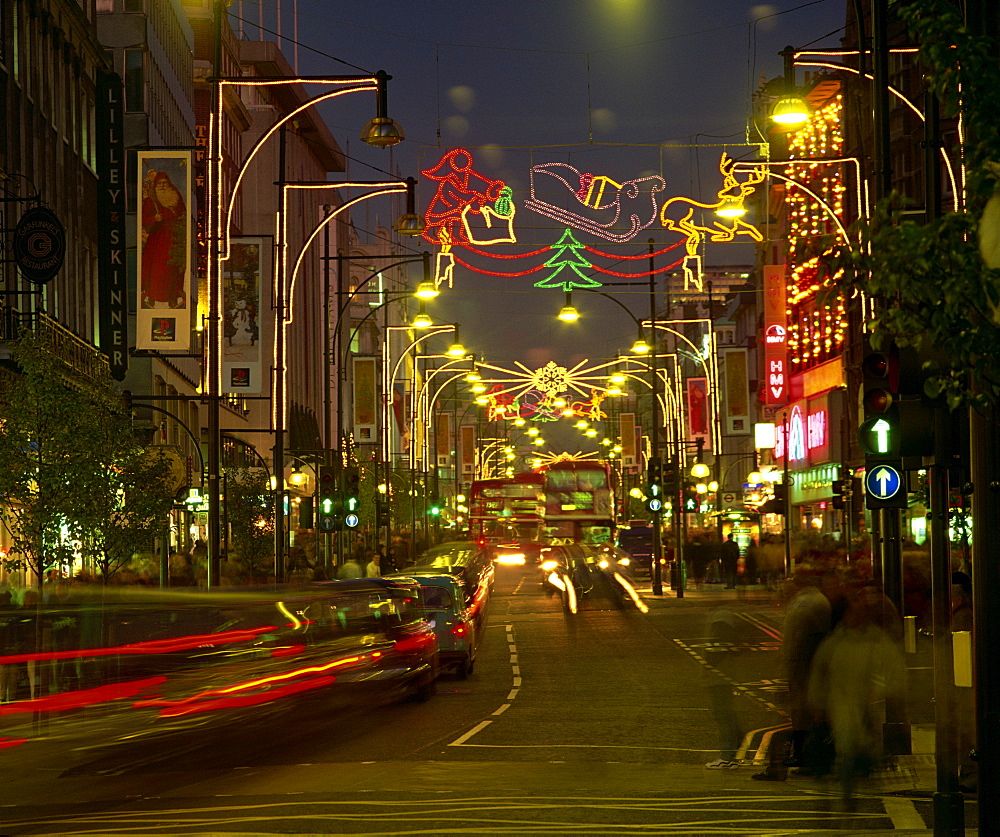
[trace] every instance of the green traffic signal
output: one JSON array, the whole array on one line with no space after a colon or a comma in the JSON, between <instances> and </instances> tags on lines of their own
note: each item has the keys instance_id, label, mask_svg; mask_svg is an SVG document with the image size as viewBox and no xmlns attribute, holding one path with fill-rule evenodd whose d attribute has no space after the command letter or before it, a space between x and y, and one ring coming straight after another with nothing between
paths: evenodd
<instances>
[{"instance_id":1,"label":"green traffic signal","mask_svg":"<svg viewBox=\"0 0 1000 837\"><path fill-rule=\"evenodd\" d=\"M895 454L899 448L899 423L895 415L869 417L859 426L858 437L859 445L864 453L870 456L885 456Z\"/></svg>"}]
</instances>

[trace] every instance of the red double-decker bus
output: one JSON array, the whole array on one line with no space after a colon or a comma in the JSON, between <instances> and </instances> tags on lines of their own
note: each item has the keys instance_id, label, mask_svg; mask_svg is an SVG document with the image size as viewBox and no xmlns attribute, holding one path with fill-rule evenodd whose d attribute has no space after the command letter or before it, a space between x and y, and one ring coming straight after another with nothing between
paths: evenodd
<instances>
[{"instance_id":1,"label":"red double-decker bus","mask_svg":"<svg viewBox=\"0 0 1000 837\"><path fill-rule=\"evenodd\" d=\"M469 507L470 537L483 543L541 542L544 529L544 510L543 475L535 473L524 473L513 477L474 481L471 486Z\"/></svg>"},{"instance_id":2,"label":"red double-decker bus","mask_svg":"<svg viewBox=\"0 0 1000 837\"><path fill-rule=\"evenodd\" d=\"M614 505L610 469L606 463L583 460L566 460L553 462L543 467L545 506L545 537L552 544L580 542L591 544L610 543L614 538Z\"/></svg>"}]
</instances>

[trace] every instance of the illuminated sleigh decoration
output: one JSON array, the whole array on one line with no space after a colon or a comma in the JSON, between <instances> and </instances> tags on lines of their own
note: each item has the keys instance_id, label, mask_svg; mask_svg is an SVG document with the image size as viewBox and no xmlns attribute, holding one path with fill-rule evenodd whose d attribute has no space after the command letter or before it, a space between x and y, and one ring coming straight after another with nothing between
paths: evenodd
<instances>
[{"instance_id":1,"label":"illuminated sleigh decoration","mask_svg":"<svg viewBox=\"0 0 1000 837\"><path fill-rule=\"evenodd\" d=\"M656 195L665 189L665 183L661 177L655 175L619 183L605 176L582 173L568 164L548 163L533 166L530 171L530 197L523 205L542 215L574 228L614 242L626 242L632 240L639 231L648 227L657 219L659 209ZM568 198L573 209L560 207ZM626 231L618 232L616 228L626 227Z\"/></svg>"}]
</instances>

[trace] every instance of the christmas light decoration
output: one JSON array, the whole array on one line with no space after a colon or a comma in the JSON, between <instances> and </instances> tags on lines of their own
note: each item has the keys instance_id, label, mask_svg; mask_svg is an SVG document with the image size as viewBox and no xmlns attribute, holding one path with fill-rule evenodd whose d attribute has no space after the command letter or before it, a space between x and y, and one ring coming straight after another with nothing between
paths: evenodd
<instances>
[{"instance_id":1,"label":"christmas light decoration","mask_svg":"<svg viewBox=\"0 0 1000 837\"><path fill-rule=\"evenodd\" d=\"M556 253L546 261L545 266L555 268L554 272L544 279L535 283L535 287L546 288L560 288L568 292L575 288L597 288L602 287L601 283L583 274L581 270L591 268L591 263L578 253L584 247L572 234L571 230L567 228L559 240L551 249ZM561 282L556 278L563 275Z\"/></svg>"},{"instance_id":2,"label":"christmas light decoration","mask_svg":"<svg viewBox=\"0 0 1000 837\"><path fill-rule=\"evenodd\" d=\"M469 241L467 216L470 211L482 215L484 208L492 207L491 216L502 217L495 205L503 196L506 185L503 181L490 179L474 170L472 154L462 148L449 149L434 167L421 171L423 175L437 182L436 191L424 215L425 225L423 236L430 243L463 243ZM509 209L511 222L513 217L513 206L505 202L504 207ZM509 203L509 190L506 198Z\"/></svg>"},{"instance_id":3,"label":"christmas light decoration","mask_svg":"<svg viewBox=\"0 0 1000 837\"><path fill-rule=\"evenodd\" d=\"M560 163L547 163L533 166L530 171L530 198L524 203L525 207L568 226L614 242L626 242L632 240L639 231L648 227L655 221L657 210L657 194L665 189L665 181L656 175L618 183L607 176L582 173L571 165ZM565 209L561 204L568 201L575 209ZM628 227L626 232L615 232L614 228Z\"/></svg>"},{"instance_id":4,"label":"christmas light decoration","mask_svg":"<svg viewBox=\"0 0 1000 837\"><path fill-rule=\"evenodd\" d=\"M477 211L472 205L466 205L461 211L462 226L465 233L465 240L470 243L485 245L501 243L515 243L517 239L513 226L516 209L512 199L512 190L504 185L500 191L500 195L492 207L486 206ZM479 215L486 228L485 232L475 228L476 221L472 219Z\"/></svg>"},{"instance_id":5,"label":"christmas light decoration","mask_svg":"<svg viewBox=\"0 0 1000 837\"><path fill-rule=\"evenodd\" d=\"M661 224L666 228L684 235L687 254L685 262L685 288L690 281L700 290L702 286L701 266L698 252L706 235L714 242L731 242L741 234L759 242L763 235L753 226L747 223L738 215L731 215L723 221L717 219L710 225L695 223L695 217L699 210L714 212L725 206L730 208L744 200L765 177L765 167L756 167L744 182L739 181L734 170L735 161L724 152L720 159L719 169L723 177L723 186L717 193L717 200L712 203L703 203L687 197L673 197L665 202L660 211ZM675 217L678 212L682 213L679 218Z\"/></svg>"},{"instance_id":6,"label":"christmas light decoration","mask_svg":"<svg viewBox=\"0 0 1000 837\"><path fill-rule=\"evenodd\" d=\"M816 110L803 129L789 133L789 158L796 161L786 167L785 203L789 258L786 295L787 313L787 344L792 372L798 372L822 362L842 351L846 329L846 310L842 299L821 301L818 294L827 284L821 273L819 258L815 257L799 262L793 261L802 242L822 236L843 235L844 196L847 190L843 170L842 96L838 94Z\"/></svg>"},{"instance_id":7,"label":"christmas light decoration","mask_svg":"<svg viewBox=\"0 0 1000 837\"><path fill-rule=\"evenodd\" d=\"M446 283L449 289L453 286L453 275L455 263L455 258L451 251L450 239L447 230L442 230L440 234L443 240L441 250L435 254L435 264L433 282L436 289L441 285Z\"/></svg>"}]
</instances>

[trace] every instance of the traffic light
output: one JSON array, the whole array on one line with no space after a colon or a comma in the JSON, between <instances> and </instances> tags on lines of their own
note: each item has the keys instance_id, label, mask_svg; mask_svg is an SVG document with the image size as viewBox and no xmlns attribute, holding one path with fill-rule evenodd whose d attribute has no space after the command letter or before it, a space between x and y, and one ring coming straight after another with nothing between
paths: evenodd
<instances>
[{"instance_id":1,"label":"traffic light","mask_svg":"<svg viewBox=\"0 0 1000 837\"><path fill-rule=\"evenodd\" d=\"M675 463L671 462L663 463L662 470L662 484L664 494L668 497L673 497L677 494L679 487L678 473Z\"/></svg>"},{"instance_id":2,"label":"traffic light","mask_svg":"<svg viewBox=\"0 0 1000 837\"><path fill-rule=\"evenodd\" d=\"M314 526L314 505L312 496L301 497L299 508L299 529L312 529Z\"/></svg>"},{"instance_id":3,"label":"traffic light","mask_svg":"<svg viewBox=\"0 0 1000 837\"><path fill-rule=\"evenodd\" d=\"M339 529L338 489L337 470L334 466L320 466L317 480L318 522L318 529L323 532L331 532Z\"/></svg>"},{"instance_id":4,"label":"traffic light","mask_svg":"<svg viewBox=\"0 0 1000 837\"><path fill-rule=\"evenodd\" d=\"M847 481L843 480L834 480L832 483L832 504L833 508L842 510L846 507L847 493Z\"/></svg>"},{"instance_id":5,"label":"traffic light","mask_svg":"<svg viewBox=\"0 0 1000 837\"><path fill-rule=\"evenodd\" d=\"M648 511L658 515L663 510L664 494L662 482L662 461L660 457L651 457L648 464L647 498L646 505Z\"/></svg>"},{"instance_id":6,"label":"traffic light","mask_svg":"<svg viewBox=\"0 0 1000 837\"><path fill-rule=\"evenodd\" d=\"M427 513L431 516L438 517L441 513L441 508L440 503L437 497L431 497L428 501Z\"/></svg>"},{"instance_id":7,"label":"traffic light","mask_svg":"<svg viewBox=\"0 0 1000 837\"><path fill-rule=\"evenodd\" d=\"M774 483L772 487L773 493L773 498L768 500L761 505L758 510L762 513L784 515L786 511L787 491L787 486L783 483Z\"/></svg>"},{"instance_id":8,"label":"traffic light","mask_svg":"<svg viewBox=\"0 0 1000 837\"><path fill-rule=\"evenodd\" d=\"M900 447L901 436L899 406L899 352L893 343L886 351L871 350L864 356L861 367L863 376L861 399L863 418L858 431L859 445L866 456L865 495L867 509L906 508L907 500Z\"/></svg>"},{"instance_id":9,"label":"traffic light","mask_svg":"<svg viewBox=\"0 0 1000 837\"><path fill-rule=\"evenodd\" d=\"M390 507L390 500L384 495L380 493L376 495L376 528L380 529L386 527L389 521Z\"/></svg>"},{"instance_id":10,"label":"traffic light","mask_svg":"<svg viewBox=\"0 0 1000 837\"><path fill-rule=\"evenodd\" d=\"M684 512L697 512L700 507L700 501L695 487L691 485L685 485L683 495L683 508Z\"/></svg>"},{"instance_id":11,"label":"traffic light","mask_svg":"<svg viewBox=\"0 0 1000 837\"><path fill-rule=\"evenodd\" d=\"M342 473L343 521L345 526L352 529L358 527L360 520L359 516L360 498L360 475L359 468L355 465L343 467Z\"/></svg>"}]
</instances>

